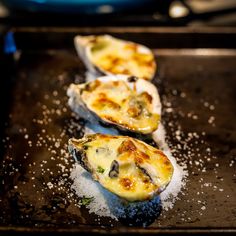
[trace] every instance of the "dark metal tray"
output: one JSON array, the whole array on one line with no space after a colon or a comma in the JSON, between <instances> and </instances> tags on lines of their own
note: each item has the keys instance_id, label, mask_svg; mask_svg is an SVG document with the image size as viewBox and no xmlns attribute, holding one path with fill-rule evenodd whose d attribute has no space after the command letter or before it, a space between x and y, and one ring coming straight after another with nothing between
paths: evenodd
<instances>
[{"instance_id":1,"label":"dark metal tray","mask_svg":"<svg viewBox=\"0 0 236 236\"><path fill-rule=\"evenodd\" d=\"M0 234L9 233L59 233L114 233L171 234L196 233L236 233L236 131L236 47L236 29L214 29L130 28L99 28L95 29L83 28L18 28L12 29L18 51L13 54L2 54L0 62L1 68L1 128L0 207ZM167 133L167 140L179 162L186 163L189 175L184 188L173 208L165 211L146 228L138 227L128 227L123 223L102 217L99 222L95 214L89 214L85 206L79 209L75 204L79 201L70 190L69 170L75 162L67 155L67 142L69 137L83 135L83 120L76 120L67 105L66 88L72 81L83 81L85 68L77 56L73 47L73 37L79 33L87 34L96 33L106 33L145 44L154 50L158 66L158 73L154 81L159 90L163 104L163 120ZM48 184L49 182L53 184L53 189Z\"/></svg>"}]
</instances>

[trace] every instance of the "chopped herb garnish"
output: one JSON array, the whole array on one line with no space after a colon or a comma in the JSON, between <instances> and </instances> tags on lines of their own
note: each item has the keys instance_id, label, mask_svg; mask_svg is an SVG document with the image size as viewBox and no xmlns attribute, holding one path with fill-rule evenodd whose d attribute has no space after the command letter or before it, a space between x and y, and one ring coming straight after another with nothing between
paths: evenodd
<instances>
[{"instance_id":1,"label":"chopped herb garnish","mask_svg":"<svg viewBox=\"0 0 236 236\"><path fill-rule=\"evenodd\" d=\"M108 46L108 43L106 41L102 41L94 45L91 49L92 53L95 53L104 49Z\"/></svg>"},{"instance_id":2,"label":"chopped herb garnish","mask_svg":"<svg viewBox=\"0 0 236 236\"><path fill-rule=\"evenodd\" d=\"M83 197L79 202L80 205L84 206L88 206L94 199L94 197Z\"/></svg>"},{"instance_id":3,"label":"chopped herb garnish","mask_svg":"<svg viewBox=\"0 0 236 236\"><path fill-rule=\"evenodd\" d=\"M97 167L97 172L102 174L103 172L104 174L105 169L100 166Z\"/></svg>"}]
</instances>

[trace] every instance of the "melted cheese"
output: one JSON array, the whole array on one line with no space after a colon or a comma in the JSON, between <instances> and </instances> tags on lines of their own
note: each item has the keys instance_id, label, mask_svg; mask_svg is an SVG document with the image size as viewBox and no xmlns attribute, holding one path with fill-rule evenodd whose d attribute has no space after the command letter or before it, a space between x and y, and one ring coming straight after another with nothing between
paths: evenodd
<instances>
[{"instance_id":1,"label":"melted cheese","mask_svg":"<svg viewBox=\"0 0 236 236\"><path fill-rule=\"evenodd\" d=\"M173 173L173 167L167 157L159 150L138 140L124 136L113 136L99 134L89 135L94 138L81 142L78 140L73 140L69 142L77 148L85 152L87 165L95 180L99 181L102 186L119 196L129 201L141 201L151 199L156 194L160 193L167 185L170 181ZM115 178L110 176L111 167L114 160L119 164L118 174Z\"/></svg>"},{"instance_id":2,"label":"melted cheese","mask_svg":"<svg viewBox=\"0 0 236 236\"><path fill-rule=\"evenodd\" d=\"M89 43L88 43L90 50L89 58L91 62L103 71L107 72L111 74L119 74L132 75L148 80L152 79L155 73L156 67L155 60L153 55L151 51L147 48L141 45L131 42L121 40L114 38L110 36L98 36L96 37L91 37Z\"/></svg>"},{"instance_id":3,"label":"melted cheese","mask_svg":"<svg viewBox=\"0 0 236 236\"><path fill-rule=\"evenodd\" d=\"M82 91L81 96L87 107L95 113L102 119L111 123L114 123L127 129L132 131L139 132L145 134L151 133L157 129L160 118L159 114L153 112L152 96L146 92L137 93L134 88L134 91L122 80L102 82L96 79L95 81L88 83Z\"/></svg>"}]
</instances>

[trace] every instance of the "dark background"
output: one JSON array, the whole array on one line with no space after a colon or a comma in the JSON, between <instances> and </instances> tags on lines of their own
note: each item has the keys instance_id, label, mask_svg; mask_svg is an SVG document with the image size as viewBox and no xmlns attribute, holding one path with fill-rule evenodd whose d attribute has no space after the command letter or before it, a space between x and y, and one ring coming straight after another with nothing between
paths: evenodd
<instances>
[{"instance_id":1,"label":"dark background","mask_svg":"<svg viewBox=\"0 0 236 236\"><path fill-rule=\"evenodd\" d=\"M77 235L82 233L165 234L186 234L235 233L235 167L229 168L229 163L236 160L235 113L235 84L236 13L236 0L187 0L183 1L157 0L86 0L82 1L62 0L0 0L0 105L1 109L0 140L9 135L12 148L3 149L2 142L0 148L0 158L1 164L0 177L8 184L0 184L1 205L0 224L0 235L35 233L61 234L72 233ZM204 163L208 171L205 175L198 166L188 165L190 175L185 194L175 205L174 209L156 221L149 229L137 228L126 228L120 225L113 228L109 227L110 222L103 222L106 228L90 224L94 219L83 209L84 225L78 220L69 225L80 213L76 207L75 213L62 205L53 210L54 199L50 190L41 194L47 199L30 207L29 203L34 202L36 198L32 193L33 185L29 171L36 171L41 178L39 162L36 166L28 167L27 161L40 161L50 157L50 153L41 152L36 148L29 148L24 141L23 134L16 132L16 125L27 127L33 139L37 139L35 127L31 120L42 113L39 106L35 105L36 101L43 101L43 95L56 89L64 100L63 107L67 104L64 88L76 78L82 78L85 69L74 50L73 37L80 34L99 34L108 33L121 38L145 44L153 50L157 59L159 68L159 80L155 80L159 88L163 104L165 125L171 143L178 143L173 133L180 123L184 134L197 131L208 133L203 139L204 143L196 145L191 161L199 160L197 154L205 155L207 147L211 147L212 153L216 158ZM70 112L59 119L53 116L53 121L48 128L52 135L60 131L62 124L68 124L71 118ZM204 176L204 181L209 181L220 188L225 188L224 192L204 190L197 198L196 193L202 185L200 181ZM211 102L218 101L216 108L212 113L202 107L202 102L199 97ZM200 217L198 199L207 203L207 212ZM182 116L193 109L199 117L198 121ZM216 129L206 122L211 114L216 118ZM165 100L172 103L174 112L169 114L166 110ZM27 185L22 189L13 189L14 184L21 186L26 177ZM3 166L2 162L10 152L13 158ZM25 161L19 153L30 152L30 158ZM19 167L19 172L15 171L10 178L11 166ZM186 221L180 221L183 214L192 218ZM36 190L41 191L41 181L37 180ZM187 100L180 97L181 91L187 95ZM168 121L174 121L174 127L168 126ZM18 192L27 193L19 198ZM49 103L49 107L54 108L55 104ZM63 143L73 134L68 134ZM51 169L57 171L56 166L52 165ZM68 192L59 195L64 198ZM225 194L229 194L230 198L225 199ZM196 140L188 145L195 145ZM30 214L30 218L22 217ZM59 79L62 73L63 81ZM221 164L216 169L215 164ZM45 176L52 181L51 176Z\"/></svg>"},{"instance_id":2,"label":"dark background","mask_svg":"<svg viewBox=\"0 0 236 236\"><path fill-rule=\"evenodd\" d=\"M68 26L96 26L100 25L119 26L129 26L133 25L138 26L188 26L194 25L207 26L236 26L236 0L172 0L66 0L0 0L0 23L14 25L30 25L32 26L41 25L53 26L51 25Z\"/></svg>"}]
</instances>

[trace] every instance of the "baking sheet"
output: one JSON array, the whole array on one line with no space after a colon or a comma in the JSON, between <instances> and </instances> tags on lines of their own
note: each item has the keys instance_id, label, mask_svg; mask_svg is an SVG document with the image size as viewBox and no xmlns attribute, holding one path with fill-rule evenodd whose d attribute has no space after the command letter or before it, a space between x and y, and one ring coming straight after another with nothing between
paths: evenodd
<instances>
[{"instance_id":1,"label":"baking sheet","mask_svg":"<svg viewBox=\"0 0 236 236\"><path fill-rule=\"evenodd\" d=\"M15 36L19 51L15 55L15 60L8 54L8 63L3 73L7 80L1 90L7 94L4 101L5 106L2 114L6 114L2 121L2 149L0 179L1 232L12 230L16 232L27 230L31 232L82 232L91 231L107 233L130 232L135 232L133 228L125 226L124 223L107 218L99 218L94 214L89 214L87 207L78 207L79 200L70 188L71 182L69 175L74 162L67 152L67 144L68 138L73 136L82 137L84 130L84 121L76 118L67 105L66 89L71 82L82 82L84 77L85 69L75 52L72 42L61 44L66 37L66 33L55 42L56 47L50 47L40 41L39 32L16 32ZM161 215L151 223L147 229L138 228L140 233L171 232L236 232L236 174L235 170L236 154L236 125L235 121L236 115L235 103L236 99L236 72L235 68L236 50L232 49L214 49L195 48L191 49L177 49L159 48L158 42L154 45L152 40L152 45L158 65L158 73L154 81L159 90L163 104L163 115L162 119L167 132L167 140L178 162L187 165L188 175L185 186L171 209L162 211ZM30 36L34 39L31 46L26 46L26 36ZM148 43L143 35L138 40ZM129 33L134 39L137 33ZM60 49L57 45L64 45ZM41 35L46 38L46 34Z\"/></svg>"}]
</instances>

